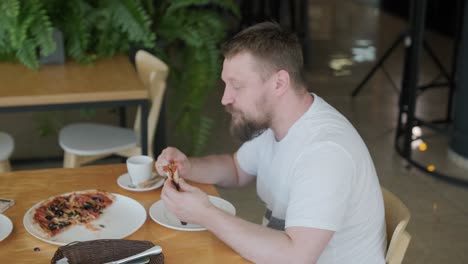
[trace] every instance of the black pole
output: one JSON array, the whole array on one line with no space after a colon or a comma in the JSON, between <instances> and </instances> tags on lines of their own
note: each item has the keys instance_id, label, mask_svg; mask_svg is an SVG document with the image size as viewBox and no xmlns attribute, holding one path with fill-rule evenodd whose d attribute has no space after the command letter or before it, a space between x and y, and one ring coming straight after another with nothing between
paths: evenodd
<instances>
[{"instance_id":1,"label":"black pole","mask_svg":"<svg viewBox=\"0 0 468 264\"><path fill-rule=\"evenodd\" d=\"M418 169L439 180L460 186L468 187L468 180L448 175L436 170L431 170L426 166L411 158L411 144L413 140L412 133L413 127L417 125L426 127L442 134L450 135L450 131L438 127L432 122L425 122L415 116L420 58L423 46L423 37L425 17L426 0L413 0L411 3L411 28L410 32L411 40L411 44L407 46L405 57L405 64L403 73L402 88L400 95L398 122L395 144L397 153L403 157L408 162L408 166L413 166ZM465 4L463 12L464 27L461 34L462 42L459 46L455 79L456 95L454 98L455 102L454 129L450 146L456 154L460 154L464 157L468 157L468 118L464 118L468 115L468 104L465 102L468 97L468 75L463 75L463 72L468 70L468 7L465 5L468 0L464 0ZM464 85L464 89L460 88Z\"/></svg>"},{"instance_id":2,"label":"black pole","mask_svg":"<svg viewBox=\"0 0 468 264\"><path fill-rule=\"evenodd\" d=\"M419 78L420 62L424 38L426 5L426 0L414 0L411 2L410 15L410 26L409 35L411 43L407 48L405 59L405 65L402 83L402 91L400 95L400 115L401 119L405 119L403 130L404 135L403 146L403 156L406 158L411 158L412 130L415 124L415 120L416 98Z\"/></svg>"},{"instance_id":3,"label":"black pole","mask_svg":"<svg viewBox=\"0 0 468 264\"><path fill-rule=\"evenodd\" d=\"M468 106L467 102L468 98L468 26L468 5L464 4L464 11L463 26L461 30L461 40L459 46L460 48L458 52L455 80L457 89L455 93L454 102L454 130L451 139L450 147L455 152L463 157L468 159Z\"/></svg>"},{"instance_id":4,"label":"black pole","mask_svg":"<svg viewBox=\"0 0 468 264\"><path fill-rule=\"evenodd\" d=\"M452 84L449 88L449 91L447 109L446 122L451 122L453 118L453 101L457 83L455 80L457 72L457 63L458 53L460 49L460 45L462 32L466 13L466 0L458 0L457 3L457 14L454 44L453 46L452 65L451 78Z\"/></svg>"}]
</instances>

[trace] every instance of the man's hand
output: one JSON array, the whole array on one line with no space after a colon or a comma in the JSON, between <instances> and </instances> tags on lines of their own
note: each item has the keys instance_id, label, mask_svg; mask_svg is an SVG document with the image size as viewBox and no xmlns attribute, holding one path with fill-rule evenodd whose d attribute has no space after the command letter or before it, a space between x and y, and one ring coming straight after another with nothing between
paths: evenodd
<instances>
[{"instance_id":1,"label":"man's hand","mask_svg":"<svg viewBox=\"0 0 468 264\"><path fill-rule=\"evenodd\" d=\"M170 161L176 163L178 172L180 177L187 177L190 172L191 168L191 164L189 160L186 155L176 148L172 147L167 147L169 148L164 149L158 157L156 161L155 166L157 170L160 175L165 175L167 174L163 171L163 167L169 165Z\"/></svg>"},{"instance_id":2,"label":"man's hand","mask_svg":"<svg viewBox=\"0 0 468 264\"><path fill-rule=\"evenodd\" d=\"M255 179L254 175L249 175L241 170L234 155L230 154L216 155L212 155L204 157L194 157L188 158L186 155L176 148L172 147L168 147L161 152L156 161L155 164L156 169L160 175L166 175L163 167L167 166L173 162L177 168L179 177L195 182L209 184L213 184L229 188L243 186Z\"/></svg>"},{"instance_id":3,"label":"man's hand","mask_svg":"<svg viewBox=\"0 0 468 264\"><path fill-rule=\"evenodd\" d=\"M199 189L189 184L180 177L179 183L181 192L178 192L170 181L166 181L163 187L161 197L169 211L175 215L179 220L190 223L199 225L203 225L202 223L208 211L214 207L208 199L208 195Z\"/></svg>"}]
</instances>

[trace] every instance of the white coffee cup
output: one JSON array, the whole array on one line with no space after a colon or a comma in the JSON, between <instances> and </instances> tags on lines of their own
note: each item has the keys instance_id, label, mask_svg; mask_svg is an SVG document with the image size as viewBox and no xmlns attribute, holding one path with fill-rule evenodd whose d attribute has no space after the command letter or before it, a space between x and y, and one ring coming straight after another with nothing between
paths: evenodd
<instances>
[{"instance_id":1,"label":"white coffee cup","mask_svg":"<svg viewBox=\"0 0 468 264\"><path fill-rule=\"evenodd\" d=\"M152 157L141 155L137 156L133 156L127 159L127 167L132 183L135 185L145 182L151 179L153 175L153 170L154 160Z\"/></svg>"}]
</instances>

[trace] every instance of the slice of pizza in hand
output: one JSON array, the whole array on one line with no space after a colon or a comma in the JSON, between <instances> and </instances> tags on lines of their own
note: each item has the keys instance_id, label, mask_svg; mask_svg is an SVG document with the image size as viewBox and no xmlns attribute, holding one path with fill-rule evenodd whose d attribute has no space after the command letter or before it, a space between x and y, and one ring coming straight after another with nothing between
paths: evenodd
<instances>
[{"instance_id":1,"label":"slice of pizza in hand","mask_svg":"<svg viewBox=\"0 0 468 264\"><path fill-rule=\"evenodd\" d=\"M176 163L173 161L171 161L168 165L164 166L163 165L163 170L166 174L166 175L173 183L178 191L180 191L179 180L179 174ZM181 221L182 226L183 225L187 225L187 222Z\"/></svg>"},{"instance_id":2,"label":"slice of pizza in hand","mask_svg":"<svg viewBox=\"0 0 468 264\"><path fill-rule=\"evenodd\" d=\"M179 173L177 168L177 164L173 161L171 161L168 165L164 166L163 165L163 170L166 174L167 177L173 182L176 187L177 190L180 191L179 180Z\"/></svg>"}]
</instances>

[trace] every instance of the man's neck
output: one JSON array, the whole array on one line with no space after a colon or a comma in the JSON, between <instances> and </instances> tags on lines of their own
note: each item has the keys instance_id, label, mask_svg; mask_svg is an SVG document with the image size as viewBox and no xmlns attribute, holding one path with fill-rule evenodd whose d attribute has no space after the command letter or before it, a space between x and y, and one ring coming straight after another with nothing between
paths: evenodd
<instances>
[{"instance_id":1,"label":"man's neck","mask_svg":"<svg viewBox=\"0 0 468 264\"><path fill-rule=\"evenodd\" d=\"M274 120L273 120L271 129L273 130L275 137L277 141L281 141L287 134L289 130L293 125L310 107L314 101L314 97L309 92L299 95L292 91L275 106L276 110Z\"/></svg>"}]
</instances>

